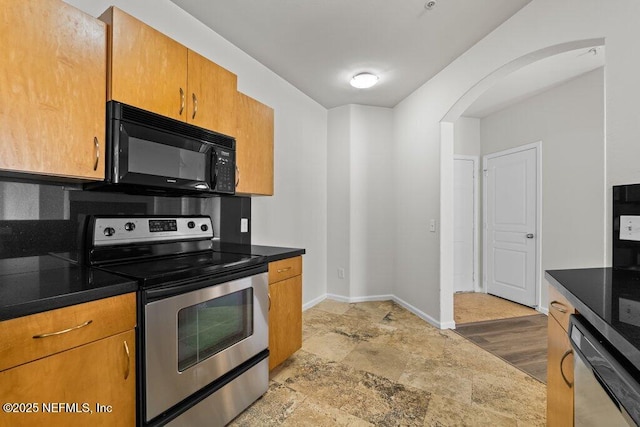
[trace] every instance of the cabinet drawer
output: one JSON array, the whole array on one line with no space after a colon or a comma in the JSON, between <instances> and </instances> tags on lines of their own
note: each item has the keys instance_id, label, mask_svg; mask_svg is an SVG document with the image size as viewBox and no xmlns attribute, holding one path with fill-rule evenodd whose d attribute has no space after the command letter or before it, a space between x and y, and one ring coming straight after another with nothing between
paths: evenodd
<instances>
[{"instance_id":1,"label":"cabinet drawer","mask_svg":"<svg viewBox=\"0 0 640 427\"><path fill-rule=\"evenodd\" d=\"M122 295L103 299L0 322L0 371L31 361L134 328L136 324L136 298L135 293Z\"/></svg>"},{"instance_id":2,"label":"cabinet drawer","mask_svg":"<svg viewBox=\"0 0 640 427\"><path fill-rule=\"evenodd\" d=\"M574 308L565 297L561 295L557 289L550 285L548 289L549 293L549 313L555 318L565 331L568 331L569 316L575 312Z\"/></svg>"},{"instance_id":3,"label":"cabinet drawer","mask_svg":"<svg viewBox=\"0 0 640 427\"><path fill-rule=\"evenodd\" d=\"M301 255L296 257L269 263L269 283L273 283L302 274L302 259Z\"/></svg>"}]
</instances>

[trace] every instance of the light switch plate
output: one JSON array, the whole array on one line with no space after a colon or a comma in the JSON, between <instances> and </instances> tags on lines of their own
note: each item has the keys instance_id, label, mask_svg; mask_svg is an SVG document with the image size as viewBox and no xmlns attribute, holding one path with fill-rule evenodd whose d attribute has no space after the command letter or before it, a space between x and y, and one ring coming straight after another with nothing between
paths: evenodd
<instances>
[{"instance_id":1,"label":"light switch plate","mask_svg":"<svg viewBox=\"0 0 640 427\"><path fill-rule=\"evenodd\" d=\"M248 218L241 218L240 231L242 233L247 233L248 231Z\"/></svg>"},{"instance_id":2,"label":"light switch plate","mask_svg":"<svg viewBox=\"0 0 640 427\"><path fill-rule=\"evenodd\" d=\"M619 239L621 240L640 241L640 216L624 215L620 215L620 232Z\"/></svg>"}]
</instances>

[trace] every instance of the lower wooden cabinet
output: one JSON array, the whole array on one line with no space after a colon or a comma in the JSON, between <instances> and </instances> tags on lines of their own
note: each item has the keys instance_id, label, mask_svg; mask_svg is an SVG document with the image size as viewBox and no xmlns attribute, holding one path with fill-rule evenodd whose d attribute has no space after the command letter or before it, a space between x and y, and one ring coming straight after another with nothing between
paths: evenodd
<instances>
[{"instance_id":1,"label":"lower wooden cabinet","mask_svg":"<svg viewBox=\"0 0 640 427\"><path fill-rule=\"evenodd\" d=\"M270 263L269 268L270 283L269 288L270 303L269 320L269 370L273 369L302 347L302 289L301 256L276 262Z\"/></svg>"},{"instance_id":2,"label":"lower wooden cabinet","mask_svg":"<svg viewBox=\"0 0 640 427\"><path fill-rule=\"evenodd\" d=\"M561 427L574 426L574 397L573 382L574 356L567 332L554 316L548 315L548 355L547 378L547 426L552 427L556 426Z\"/></svg>"},{"instance_id":3,"label":"lower wooden cabinet","mask_svg":"<svg viewBox=\"0 0 640 427\"><path fill-rule=\"evenodd\" d=\"M11 413L7 413L6 408L0 415L0 424L14 426L63 426L80 425L103 426L135 426L135 334L134 329L0 372L0 400L4 405L12 404Z\"/></svg>"}]
</instances>

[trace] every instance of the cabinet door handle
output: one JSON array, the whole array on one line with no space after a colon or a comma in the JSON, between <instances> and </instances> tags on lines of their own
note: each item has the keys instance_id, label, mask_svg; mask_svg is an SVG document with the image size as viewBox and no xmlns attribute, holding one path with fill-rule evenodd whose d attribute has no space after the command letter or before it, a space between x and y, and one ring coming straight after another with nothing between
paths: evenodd
<instances>
[{"instance_id":1,"label":"cabinet door handle","mask_svg":"<svg viewBox=\"0 0 640 427\"><path fill-rule=\"evenodd\" d=\"M271 309L272 300L271 299L270 293L268 293L268 311L272 310Z\"/></svg>"},{"instance_id":2,"label":"cabinet door handle","mask_svg":"<svg viewBox=\"0 0 640 427\"><path fill-rule=\"evenodd\" d=\"M127 380L129 376L130 372L130 353L126 339L124 342L123 340L124 348L127 358L127 363L125 372L124 376L124 379Z\"/></svg>"},{"instance_id":3,"label":"cabinet door handle","mask_svg":"<svg viewBox=\"0 0 640 427\"><path fill-rule=\"evenodd\" d=\"M569 355L573 354L573 350L570 349L565 352L560 361L560 372L563 379L569 388L573 388L573 382L568 381L568 380L564 373L563 366L564 361Z\"/></svg>"},{"instance_id":4,"label":"cabinet door handle","mask_svg":"<svg viewBox=\"0 0 640 427\"><path fill-rule=\"evenodd\" d=\"M237 188L239 184L240 180L240 171L236 163L235 167L236 173L236 178L235 187Z\"/></svg>"},{"instance_id":5,"label":"cabinet door handle","mask_svg":"<svg viewBox=\"0 0 640 427\"><path fill-rule=\"evenodd\" d=\"M553 308L562 313L567 313L567 310L565 305L559 302L554 300L550 304Z\"/></svg>"},{"instance_id":6,"label":"cabinet door handle","mask_svg":"<svg viewBox=\"0 0 640 427\"><path fill-rule=\"evenodd\" d=\"M183 112L185 107L185 93L183 89L181 88L179 88L180 94L181 103L180 104L179 115L182 115Z\"/></svg>"},{"instance_id":7,"label":"cabinet door handle","mask_svg":"<svg viewBox=\"0 0 640 427\"><path fill-rule=\"evenodd\" d=\"M283 269L278 269L277 272L280 273L288 271L292 269L292 267L288 267Z\"/></svg>"},{"instance_id":8,"label":"cabinet door handle","mask_svg":"<svg viewBox=\"0 0 640 427\"><path fill-rule=\"evenodd\" d=\"M98 166L99 160L99 153L100 155L99 146L99 142L97 138L98 137L94 137L94 143L95 155L95 159L93 167L93 170L96 171Z\"/></svg>"},{"instance_id":9,"label":"cabinet door handle","mask_svg":"<svg viewBox=\"0 0 640 427\"><path fill-rule=\"evenodd\" d=\"M192 97L193 105L194 110L192 115L192 119L195 119L196 113L197 115L198 105L198 101L196 96L195 93L192 93Z\"/></svg>"},{"instance_id":10,"label":"cabinet door handle","mask_svg":"<svg viewBox=\"0 0 640 427\"><path fill-rule=\"evenodd\" d=\"M32 336L34 339L38 339L43 338L59 335L61 335L87 326L92 323L92 320L88 320L88 321L76 326L59 331L48 333L41 334Z\"/></svg>"}]
</instances>

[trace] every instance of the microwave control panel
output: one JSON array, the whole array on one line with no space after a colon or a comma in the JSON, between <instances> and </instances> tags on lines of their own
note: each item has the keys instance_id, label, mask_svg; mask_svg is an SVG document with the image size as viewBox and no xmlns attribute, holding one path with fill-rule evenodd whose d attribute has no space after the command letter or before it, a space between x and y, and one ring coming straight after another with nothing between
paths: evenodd
<instances>
[{"instance_id":1,"label":"microwave control panel","mask_svg":"<svg viewBox=\"0 0 640 427\"><path fill-rule=\"evenodd\" d=\"M217 162L215 166L216 182L214 189L218 192L233 194L235 193L236 181L236 176L235 153L233 150L217 147L216 146Z\"/></svg>"}]
</instances>

